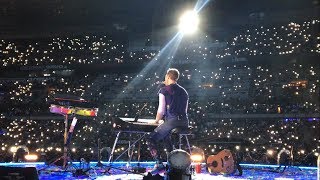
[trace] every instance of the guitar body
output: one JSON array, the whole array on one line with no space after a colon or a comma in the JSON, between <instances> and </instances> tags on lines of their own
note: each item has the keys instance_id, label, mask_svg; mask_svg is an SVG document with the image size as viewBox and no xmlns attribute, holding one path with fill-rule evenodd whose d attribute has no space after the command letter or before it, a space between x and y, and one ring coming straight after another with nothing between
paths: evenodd
<instances>
[{"instance_id":1,"label":"guitar body","mask_svg":"<svg viewBox=\"0 0 320 180\"><path fill-rule=\"evenodd\" d=\"M231 174L235 172L235 161L233 156L230 150L225 149L221 151L216 155L210 155L207 159L207 165L209 173L216 173Z\"/></svg>"}]
</instances>

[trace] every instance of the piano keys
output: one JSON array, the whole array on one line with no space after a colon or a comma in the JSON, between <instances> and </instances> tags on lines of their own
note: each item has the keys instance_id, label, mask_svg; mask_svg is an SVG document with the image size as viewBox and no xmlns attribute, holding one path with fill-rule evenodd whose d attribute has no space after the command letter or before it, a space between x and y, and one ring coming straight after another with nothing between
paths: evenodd
<instances>
[{"instance_id":1,"label":"piano keys","mask_svg":"<svg viewBox=\"0 0 320 180\"><path fill-rule=\"evenodd\" d=\"M159 126L159 124L151 123L149 123L154 121L154 119L138 119L135 123L134 119L135 120L134 118L118 117L117 117L113 119L113 129L116 131L130 132L141 133L153 132L154 129Z\"/></svg>"}]
</instances>

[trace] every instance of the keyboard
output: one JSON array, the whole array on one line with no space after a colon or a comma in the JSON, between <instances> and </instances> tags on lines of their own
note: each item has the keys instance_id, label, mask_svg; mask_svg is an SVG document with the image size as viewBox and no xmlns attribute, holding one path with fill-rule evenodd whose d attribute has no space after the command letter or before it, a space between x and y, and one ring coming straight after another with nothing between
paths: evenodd
<instances>
[{"instance_id":1,"label":"keyboard","mask_svg":"<svg viewBox=\"0 0 320 180\"><path fill-rule=\"evenodd\" d=\"M153 132L153 130L160 124L148 123L154 121L154 119L138 119L135 123L134 119L135 120L134 118L118 117L115 117L113 121L113 126L114 130L122 131L135 132L142 132L140 133L149 132Z\"/></svg>"}]
</instances>

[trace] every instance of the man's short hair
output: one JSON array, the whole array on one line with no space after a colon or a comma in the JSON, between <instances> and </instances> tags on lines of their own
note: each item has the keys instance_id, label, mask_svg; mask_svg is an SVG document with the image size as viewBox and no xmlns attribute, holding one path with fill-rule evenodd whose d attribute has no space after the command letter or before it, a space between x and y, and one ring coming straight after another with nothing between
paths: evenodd
<instances>
[{"instance_id":1,"label":"man's short hair","mask_svg":"<svg viewBox=\"0 0 320 180\"><path fill-rule=\"evenodd\" d=\"M179 79L180 73L178 69L173 68L169 68L167 71L167 76L168 74L169 78L175 81L177 81Z\"/></svg>"}]
</instances>

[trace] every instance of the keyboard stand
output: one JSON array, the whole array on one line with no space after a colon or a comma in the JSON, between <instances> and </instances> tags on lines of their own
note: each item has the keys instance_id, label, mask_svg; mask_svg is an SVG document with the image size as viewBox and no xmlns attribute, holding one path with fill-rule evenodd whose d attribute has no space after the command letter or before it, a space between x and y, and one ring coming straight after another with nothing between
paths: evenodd
<instances>
[{"instance_id":1,"label":"keyboard stand","mask_svg":"<svg viewBox=\"0 0 320 180\"><path fill-rule=\"evenodd\" d=\"M112 150L109 157L108 163L110 163L113 157L116 145L118 141L121 131L120 130L117 134L117 135L114 142Z\"/></svg>"},{"instance_id":2,"label":"keyboard stand","mask_svg":"<svg viewBox=\"0 0 320 180\"><path fill-rule=\"evenodd\" d=\"M131 146L135 146L137 142L138 142L145 137L148 133L148 132L131 131L119 131L117 134L116 138L113 145L112 151L111 151L108 163L111 163L118 160L121 157L128 151L133 147ZM125 150L113 161L112 160L112 159L114 155L115 148L116 146L121 132L125 132L139 134L143 134L131 144L129 144L129 147Z\"/></svg>"},{"instance_id":3,"label":"keyboard stand","mask_svg":"<svg viewBox=\"0 0 320 180\"><path fill-rule=\"evenodd\" d=\"M148 133L149 132L133 131L118 131L115 139L111 153L109 158L108 163L110 167L108 167L105 173L112 174L109 172L111 168L113 168L115 167L112 167L112 163L120 158L127 152L131 150L130 149L135 147L135 145L143 139ZM114 152L119 139L121 133L127 133L125 132L129 133L140 134L142 135L132 143L130 145L130 142L128 148L123 151L117 158L113 160ZM122 170L126 172L130 172L134 174L141 174L141 173L133 171L130 171L118 168L116 168L114 169ZM129 156L132 156L131 153L129 152ZM129 157L129 158L131 162L131 157ZM139 153L140 155L140 152Z\"/></svg>"}]
</instances>

